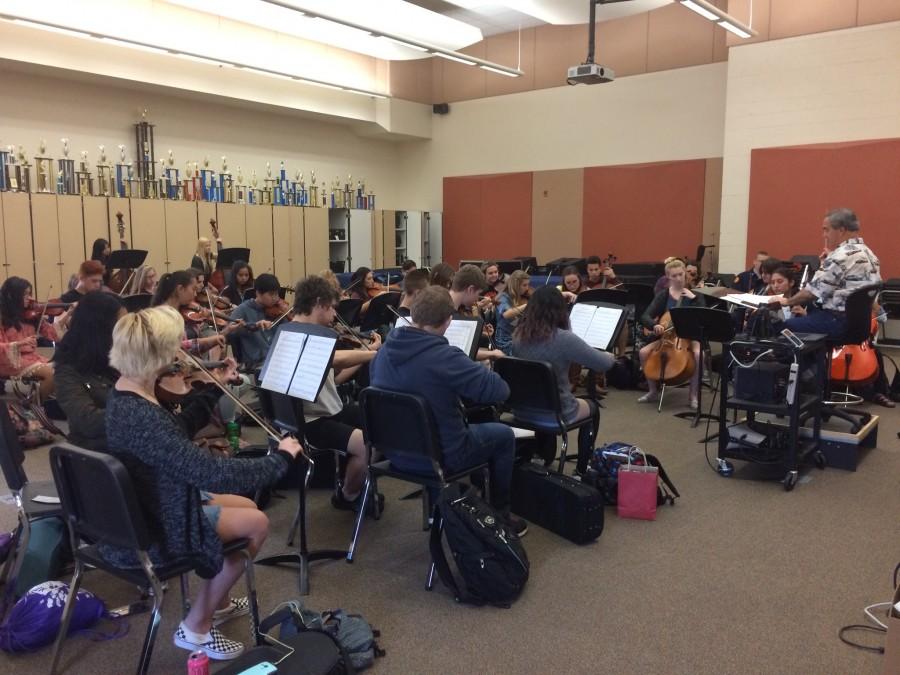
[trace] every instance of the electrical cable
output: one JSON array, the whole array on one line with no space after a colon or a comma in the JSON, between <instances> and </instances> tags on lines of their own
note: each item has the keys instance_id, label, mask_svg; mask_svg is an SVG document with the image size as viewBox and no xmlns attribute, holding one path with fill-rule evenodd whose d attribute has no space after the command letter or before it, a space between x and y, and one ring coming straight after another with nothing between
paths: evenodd
<instances>
[{"instance_id":1,"label":"electrical cable","mask_svg":"<svg viewBox=\"0 0 900 675\"><path fill-rule=\"evenodd\" d=\"M871 646L858 643L851 640L844 635L849 631L854 630L885 634L887 631L887 626L878 619L872 612L873 609L879 607L887 607L889 616L894 601L881 602L870 605L864 608L864 613L866 617L877 625L855 624L844 626L839 630L838 636L841 641L846 644L857 649L874 653L884 654L885 650L884 646ZM900 574L900 563L898 563L894 569L892 577L893 587L896 591L898 579L898 574Z\"/></svg>"}]
</instances>

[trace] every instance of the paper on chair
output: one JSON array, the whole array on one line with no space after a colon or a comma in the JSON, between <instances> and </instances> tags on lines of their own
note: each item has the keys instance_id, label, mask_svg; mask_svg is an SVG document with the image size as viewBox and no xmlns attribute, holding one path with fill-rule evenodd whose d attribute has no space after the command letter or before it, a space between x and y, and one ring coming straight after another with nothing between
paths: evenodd
<instances>
[{"instance_id":1,"label":"paper on chair","mask_svg":"<svg viewBox=\"0 0 900 675\"><path fill-rule=\"evenodd\" d=\"M61 504L59 497L41 495L37 495L32 497L31 501L42 504Z\"/></svg>"}]
</instances>

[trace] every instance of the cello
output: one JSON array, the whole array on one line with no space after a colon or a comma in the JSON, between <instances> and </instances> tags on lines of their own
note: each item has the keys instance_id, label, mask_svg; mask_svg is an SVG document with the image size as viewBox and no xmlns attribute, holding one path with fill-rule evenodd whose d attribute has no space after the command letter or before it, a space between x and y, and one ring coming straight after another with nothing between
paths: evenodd
<instances>
[{"instance_id":1,"label":"cello","mask_svg":"<svg viewBox=\"0 0 900 675\"><path fill-rule=\"evenodd\" d=\"M217 262L217 267L211 271L207 282L216 289L217 293L222 291L226 285L225 274L223 268L218 266L218 259ZM209 222L215 242L219 242L220 238L217 222L215 218L210 218ZM218 243L214 244L218 246Z\"/></svg>"},{"instance_id":2,"label":"cello","mask_svg":"<svg viewBox=\"0 0 900 675\"><path fill-rule=\"evenodd\" d=\"M693 375L696 367L691 341L679 338L675 333L670 314L667 310L657 323L663 326L664 331L644 364L644 375L649 380L653 380L665 385L679 385L689 381Z\"/></svg>"}]
</instances>

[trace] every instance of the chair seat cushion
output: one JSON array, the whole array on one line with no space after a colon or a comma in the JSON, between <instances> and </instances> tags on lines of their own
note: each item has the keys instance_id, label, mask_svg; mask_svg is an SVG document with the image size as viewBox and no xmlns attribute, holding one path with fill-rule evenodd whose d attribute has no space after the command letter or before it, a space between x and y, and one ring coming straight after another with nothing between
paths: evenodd
<instances>
[{"instance_id":1,"label":"chair seat cushion","mask_svg":"<svg viewBox=\"0 0 900 675\"><path fill-rule=\"evenodd\" d=\"M500 422L513 427L517 427L534 431L539 431L559 435L559 427L555 424L543 424L519 418L511 414L505 414L500 416ZM568 431L579 428L591 422L590 416L583 419L569 423L564 423L564 430Z\"/></svg>"},{"instance_id":2,"label":"chair seat cushion","mask_svg":"<svg viewBox=\"0 0 900 675\"><path fill-rule=\"evenodd\" d=\"M440 480L436 475L432 474L428 475L399 470L394 467L389 460L383 460L372 464L370 468L373 474L377 476L385 476L430 487L440 488L442 485ZM445 478L449 483L460 479L475 471L479 471L488 466L487 463L482 463L451 474L445 474Z\"/></svg>"}]
</instances>

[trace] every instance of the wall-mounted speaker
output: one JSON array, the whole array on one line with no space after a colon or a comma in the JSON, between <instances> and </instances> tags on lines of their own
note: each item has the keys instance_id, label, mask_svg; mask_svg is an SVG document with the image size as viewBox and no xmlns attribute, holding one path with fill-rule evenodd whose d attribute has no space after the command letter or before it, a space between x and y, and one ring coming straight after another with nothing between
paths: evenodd
<instances>
[{"instance_id":1,"label":"wall-mounted speaker","mask_svg":"<svg viewBox=\"0 0 900 675\"><path fill-rule=\"evenodd\" d=\"M444 115L449 114L450 108L448 103L438 103L433 105L433 114Z\"/></svg>"}]
</instances>

